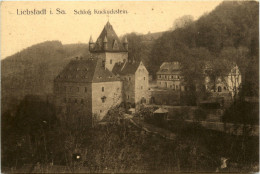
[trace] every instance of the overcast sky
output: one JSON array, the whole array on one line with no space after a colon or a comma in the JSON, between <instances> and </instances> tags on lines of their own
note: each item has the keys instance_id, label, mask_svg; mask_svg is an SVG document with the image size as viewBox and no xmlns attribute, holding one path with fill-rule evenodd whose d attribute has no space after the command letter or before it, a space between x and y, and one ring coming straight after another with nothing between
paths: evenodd
<instances>
[{"instance_id":1,"label":"overcast sky","mask_svg":"<svg viewBox=\"0 0 260 174\"><path fill-rule=\"evenodd\" d=\"M188 1L184 2L178 1L165 1L161 2L157 1L147 2L131 2L127 1L123 2L85 2L81 1L75 2L68 1L58 2L12 2L2 2L1 7L1 57L2 59L34 44L40 43L49 40L60 40L62 44L75 43L87 43L91 34L95 41L102 30L108 19L108 16L104 14L93 14L94 10L108 10L115 9L126 10L129 14L113 14L109 15L109 21L113 26L118 36L122 35L126 33L136 32L145 34L149 32L167 31L172 25L175 19L185 15L192 15L195 20L205 13L213 10L222 1ZM47 13L46 15L20 15L19 12L26 9L31 10L37 9L38 10L46 9ZM73 10L85 10L92 10L92 15L75 15ZM55 14L49 15L50 8L54 14L56 9L57 8L65 10L66 14Z\"/></svg>"}]
</instances>

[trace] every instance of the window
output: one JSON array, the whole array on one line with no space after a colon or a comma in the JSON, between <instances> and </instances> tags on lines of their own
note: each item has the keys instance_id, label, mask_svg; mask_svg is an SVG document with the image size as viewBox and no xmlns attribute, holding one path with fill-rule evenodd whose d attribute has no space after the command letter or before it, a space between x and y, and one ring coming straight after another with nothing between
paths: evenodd
<instances>
[{"instance_id":1,"label":"window","mask_svg":"<svg viewBox=\"0 0 260 174\"><path fill-rule=\"evenodd\" d=\"M218 86L218 92L222 92L222 90L221 86Z\"/></svg>"},{"instance_id":2,"label":"window","mask_svg":"<svg viewBox=\"0 0 260 174\"><path fill-rule=\"evenodd\" d=\"M128 77L129 81L131 80L131 77Z\"/></svg>"},{"instance_id":3,"label":"window","mask_svg":"<svg viewBox=\"0 0 260 174\"><path fill-rule=\"evenodd\" d=\"M144 79L145 81L145 76Z\"/></svg>"},{"instance_id":4,"label":"window","mask_svg":"<svg viewBox=\"0 0 260 174\"><path fill-rule=\"evenodd\" d=\"M84 99L81 99L81 104L85 103L84 102Z\"/></svg>"},{"instance_id":5,"label":"window","mask_svg":"<svg viewBox=\"0 0 260 174\"><path fill-rule=\"evenodd\" d=\"M141 89L143 89L143 86L141 86Z\"/></svg>"},{"instance_id":6,"label":"window","mask_svg":"<svg viewBox=\"0 0 260 174\"><path fill-rule=\"evenodd\" d=\"M68 99L64 98L64 103L67 103L67 100Z\"/></svg>"},{"instance_id":7,"label":"window","mask_svg":"<svg viewBox=\"0 0 260 174\"><path fill-rule=\"evenodd\" d=\"M87 92L87 87L85 87L85 92Z\"/></svg>"},{"instance_id":8,"label":"window","mask_svg":"<svg viewBox=\"0 0 260 174\"><path fill-rule=\"evenodd\" d=\"M172 79L175 77L171 76Z\"/></svg>"},{"instance_id":9,"label":"window","mask_svg":"<svg viewBox=\"0 0 260 174\"><path fill-rule=\"evenodd\" d=\"M100 113L102 113L102 110L100 110Z\"/></svg>"},{"instance_id":10,"label":"window","mask_svg":"<svg viewBox=\"0 0 260 174\"><path fill-rule=\"evenodd\" d=\"M79 92L79 87L77 87L77 92Z\"/></svg>"},{"instance_id":11,"label":"window","mask_svg":"<svg viewBox=\"0 0 260 174\"><path fill-rule=\"evenodd\" d=\"M102 92L104 92L104 87L102 87Z\"/></svg>"},{"instance_id":12,"label":"window","mask_svg":"<svg viewBox=\"0 0 260 174\"><path fill-rule=\"evenodd\" d=\"M176 89L179 89L179 87L180 86L176 85Z\"/></svg>"},{"instance_id":13,"label":"window","mask_svg":"<svg viewBox=\"0 0 260 174\"><path fill-rule=\"evenodd\" d=\"M127 95L127 99L129 99L129 95Z\"/></svg>"},{"instance_id":14,"label":"window","mask_svg":"<svg viewBox=\"0 0 260 174\"><path fill-rule=\"evenodd\" d=\"M77 99L75 99L75 103L77 103Z\"/></svg>"},{"instance_id":15,"label":"window","mask_svg":"<svg viewBox=\"0 0 260 174\"><path fill-rule=\"evenodd\" d=\"M102 103L104 103L106 99L106 96L102 96L104 97L101 97Z\"/></svg>"},{"instance_id":16,"label":"window","mask_svg":"<svg viewBox=\"0 0 260 174\"><path fill-rule=\"evenodd\" d=\"M110 64L112 64L112 59L110 59Z\"/></svg>"}]
</instances>

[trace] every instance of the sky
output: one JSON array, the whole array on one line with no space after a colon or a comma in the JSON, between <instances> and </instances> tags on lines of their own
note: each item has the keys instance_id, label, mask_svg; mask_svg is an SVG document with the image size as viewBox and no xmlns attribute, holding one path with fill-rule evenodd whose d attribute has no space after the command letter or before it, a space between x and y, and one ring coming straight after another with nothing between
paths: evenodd
<instances>
[{"instance_id":1,"label":"sky","mask_svg":"<svg viewBox=\"0 0 260 174\"><path fill-rule=\"evenodd\" d=\"M164 31L168 30L173 24L176 19L185 15L192 15L196 21L201 15L202 15L213 10L222 1L135 1L116 1L110 2L106 1L102 2L87 1L79 1L75 2L69 1L58 2L44 1L33 2L19 1L6 1L1 3L1 60L32 45L46 41L57 40L61 41L62 44L79 43L88 43L90 34L95 42L107 21L109 20L119 37L127 33L135 32L143 34ZM118 10L127 11L127 14L94 14L94 11L111 10L111 9ZM27 8L29 11L34 9L40 11L46 9L46 15L27 15L26 12ZM82 10L91 11L91 15L85 14L80 15L75 14L74 10L78 11ZM57 9L64 10L66 14L56 14ZM51 9L53 14L49 14Z\"/></svg>"}]
</instances>

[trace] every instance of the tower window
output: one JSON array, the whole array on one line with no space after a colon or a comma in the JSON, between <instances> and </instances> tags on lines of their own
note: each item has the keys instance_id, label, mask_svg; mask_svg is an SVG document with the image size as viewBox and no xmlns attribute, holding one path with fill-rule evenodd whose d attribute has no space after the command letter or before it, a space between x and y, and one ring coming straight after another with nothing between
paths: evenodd
<instances>
[{"instance_id":1,"label":"tower window","mask_svg":"<svg viewBox=\"0 0 260 174\"><path fill-rule=\"evenodd\" d=\"M104 92L104 87L102 87L102 92Z\"/></svg>"},{"instance_id":2,"label":"tower window","mask_svg":"<svg viewBox=\"0 0 260 174\"><path fill-rule=\"evenodd\" d=\"M106 99L106 96L104 96L101 98L102 102L103 103L104 103Z\"/></svg>"}]
</instances>

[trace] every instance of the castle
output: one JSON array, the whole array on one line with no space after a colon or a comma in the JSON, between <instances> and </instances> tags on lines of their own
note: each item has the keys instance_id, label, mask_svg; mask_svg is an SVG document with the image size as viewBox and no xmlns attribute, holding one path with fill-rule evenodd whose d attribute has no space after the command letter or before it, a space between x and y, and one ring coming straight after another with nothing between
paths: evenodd
<instances>
[{"instance_id":1,"label":"castle","mask_svg":"<svg viewBox=\"0 0 260 174\"><path fill-rule=\"evenodd\" d=\"M75 59L70 61L68 65L64 68L54 80L54 87L55 103L57 107L58 114L61 115L80 116L87 117L93 120L93 116L98 120L102 120L105 115L107 114L108 110L122 103L128 104L133 107L142 103L146 103L148 100L148 91L149 87L148 80L149 75L147 70L142 61L137 62L133 58L131 61L128 57L128 43L127 38L124 38L122 43L116 34L111 24L108 21L95 43L93 41L92 37L90 37L89 44L90 57L78 57Z\"/></svg>"}]
</instances>

